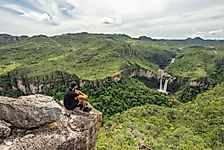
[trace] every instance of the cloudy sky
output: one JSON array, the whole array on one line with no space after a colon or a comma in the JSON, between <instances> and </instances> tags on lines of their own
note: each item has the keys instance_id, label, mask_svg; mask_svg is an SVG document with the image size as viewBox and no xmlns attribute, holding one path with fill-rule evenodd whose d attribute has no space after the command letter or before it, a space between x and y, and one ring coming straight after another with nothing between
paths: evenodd
<instances>
[{"instance_id":1,"label":"cloudy sky","mask_svg":"<svg viewBox=\"0 0 224 150\"><path fill-rule=\"evenodd\" d=\"M31 35L42 34L53 35L71 32L75 33L77 32L106 33L122 33L127 34L133 37L144 35L156 38L183 38L199 36L205 38L209 38L224 39L224 0L0 0L0 33L8 33L16 35L26 34L27 35Z\"/></svg>"}]
</instances>

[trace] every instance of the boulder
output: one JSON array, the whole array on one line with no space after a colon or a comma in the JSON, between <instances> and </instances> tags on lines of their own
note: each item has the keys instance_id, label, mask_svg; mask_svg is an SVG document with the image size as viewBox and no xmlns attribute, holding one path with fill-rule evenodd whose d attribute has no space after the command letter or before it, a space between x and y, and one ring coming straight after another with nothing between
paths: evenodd
<instances>
[{"instance_id":1,"label":"boulder","mask_svg":"<svg viewBox=\"0 0 224 150\"><path fill-rule=\"evenodd\" d=\"M0 120L4 120L12 124L14 127L19 128L31 128L38 127L41 125L54 122L60 119L61 109L61 107L54 101L52 97L35 94L37 95L24 96L17 99L6 97L4 97L0 96Z\"/></svg>"},{"instance_id":2,"label":"boulder","mask_svg":"<svg viewBox=\"0 0 224 150\"><path fill-rule=\"evenodd\" d=\"M60 112L59 119L54 122L42 124L35 128L20 128L14 127L13 123L10 134L5 138L0 138L0 150L94 150L98 134L98 130L99 130L102 119L102 113L95 109L89 104L92 108L92 111L88 112L84 112L78 108L72 111L65 110L61 105L56 106L61 110ZM28 98L21 97L17 100L30 99L29 100L37 99L33 96L28 96ZM46 100L39 98L42 97L49 98L37 94L39 103ZM11 104L8 104L7 107L15 105L14 101L18 101L14 99ZM43 109L42 107L47 107L44 105L40 105L43 106L38 108ZM47 113L52 113L51 111ZM29 107L29 105L26 106Z\"/></svg>"},{"instance_id":3,"label":"boulder","mask_svg":"<svg viewBox=\"0 0 224 150\"><path fill-rule=\"evenodd\" d=\"M102 113L93 108L93 109L90 113L84 112L78 109L71 111L61 116L59 120L53 123L49 124L45 124L44 126L40 126L39 129L26 129L22 131L20 129L18 132L16 129L8 139L3 140L2 144L0 144L0 148L4 148L6 150L64 150L94 150L98 133L98 129L99 129L102 118Z\"/></svg>"}]
</instances>

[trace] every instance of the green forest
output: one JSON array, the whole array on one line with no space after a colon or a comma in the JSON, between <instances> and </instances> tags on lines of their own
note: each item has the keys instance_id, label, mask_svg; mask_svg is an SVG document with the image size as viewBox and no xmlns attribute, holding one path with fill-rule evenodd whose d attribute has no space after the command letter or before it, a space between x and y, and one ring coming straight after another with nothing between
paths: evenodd
<instances>
[{"instance_id":1,"label":"green forest","mask_svg":"<svg viewBox=\"0 0 224 150\"><path fill-rule=\"evenodd\" d=\"M97 149L101 150L106 149L120 150L139 149L139 147L144 146L150 149L160 150L165 149L169 150L175 149L186 150L208 150L212 149L216 150L220 150L224 149L224 124L223 120L224 106L224 83L220 83L214 88L202 94L199 94L193 101L183 104L171 107L154 105L147 104L143 106L133 108L121 113L119 113L111 117L109 121L106 122L102 128L101 128L97 145Z\"/></svg>"},{"instance_id":2,"label":"green forest","mask_svg":"<svg viewBox=\"0 0 224 150\"><path fill-rule=\"evenodd\" d=\"M89 103L95 108L103 113L103 121L98 135L97 146L97 150L136 150L140 149L167 150L224 150L224 82L224 41L220 40L204 40L200 38L181 40L158 40L143 36L144 37L134 38L124 34L92 34L84 32L73 34L69 33L50 37L43 35L15 37L11 35L3 34L0 35L0 96L7 96L16 97L38 93L53 96L56 101L63 100L64 93L69 84L73 79L84 83L80 90L87 94ZM167 91L163 92L159 91L161 82L163 83L167 82Z\"/></svg>"}]
</instances>

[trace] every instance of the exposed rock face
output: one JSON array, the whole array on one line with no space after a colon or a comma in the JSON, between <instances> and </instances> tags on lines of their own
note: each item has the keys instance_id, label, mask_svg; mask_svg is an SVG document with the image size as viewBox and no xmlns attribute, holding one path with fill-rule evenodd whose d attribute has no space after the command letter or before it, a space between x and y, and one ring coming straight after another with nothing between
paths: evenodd
<instances>
[{"instance_id":1,"label":"exposed rock face","mask_svg":"<svg viewBox=\"0 0 224 150\"><path fill-rule=\"evenodd\" d=\"M144 77L148 79L155 78L155 74L154 73L150 71L145 69L135 68L131 68L129 69L128 69L124 71L123 71L119 74L112 77L106 77L108 78L93 81L85 80L80 80L82 86L88 86L86 87L96 88L101 86L108 82L114 81L116 82L127 77L132 77L136 76L140 77Z\"/></svg>"},{"instance_id":2,"label":"exposed rock face","mask_svg":"<svg viewBox=\"0 0 224 150\"><path fill-rule=\"evenodd\" d=\"M61 89L65 89L71 81L78 78L77 76L69 74L64 72L58 71L47 74L49 75L34 77L27 77L25 73L23 71L19 70L17 71L13 71L5 75L0 76L0 93L3 93L3 95L11 93L14 93L18 95L26 95L42 93L42 94L51 93L49 92L55 93Z\"/></svg>"},{"instance_id":3,"label":"exposed rock face","mask_svg":"<svg viewBox=\"0 0 224 150\"><path fill-rule=\"evenodd\" d=\"M6 137L10 135L11 129L8 127L11 126L10 124L5 122L6 121L0 120L0 138L2 138Z\"/></svg>"},{"instance_id":4,"label":"exposed rock face","mask_svg":"<svg viewBox=\"0 0 224 150\"><path fill-rule=\"evenodd\" d=\"M92 112L87 113L80 110L78 108L73 111L68 111L63 108L55 102L54 103L61 107L60 119L52 123L47 123L35 128L25 129L15 128L12 124L12 129L11 133L4 138L0 137L0 149L3 150L94 150L98 132L100 126L102 118L102 113L93 108ZM10 128L10 126L7 127Z\"/></svg>"},{"instance_id":5,"label":"exposed rock face","mask_svg":"<svg viewBox=\"0 0 224 150\"><path fill-rule=\"evenodd\" d=\"M2 95L11 94L19 96L22 95L39 94L43 94L56 93L67 88L69 84L72 80L80 80L81 84L85 87L85 86L93 88L95 88L99 87L104 84L111 81L118 81L123 78L130 76L139 76L149 78L153 78L155 75L151 72L147 70L136 67L134 67L123 71L119 74L112 77L106 77L108 78L92 81L79 79L76 75L72 75L64 72L58 71L47 74L49 75L34 77L27 77L25 73L20 70L18 71L13 71L5 75L0 76L0 95L2 92Z\"/></svg>"},{"instance_id":6,"label":"exposed rock face","mask_svg":"<svg viewBox=\"0 0 224 150\"><path fill-rule=\"evenodd\" d=\"M7 34L0 34L0 42L3 43L14 42L23 40L29 37L27 36L14 36Z\"/></svg>"},{"instance_id":7,"label":"exposed rock face","mask_svg":"<svg viewBox=\"0 0 224 150\"><path fill-rule=\"evenodd\" d=\"M189 83L189 87L193 87L191 88L197 87L201 89L205 89L209 87L209 83L205 81L192 81Z\"/></svg>"},{"instance_id":8,"label":"exposed rock face","mask_svg":"<svg viewBox=\"0 0 224 150\"><path fill-rule=\"evenodd\" d=\"M52 97L40 95L30 95L32 96L27 96L21 97L17 99L5 97L0 96L0 112L1 112L0 116L0 120L4 120L11 123L14 127L21 128L28 128L37 127L46 123L51 123L56 121L60 119L61 109L59 105L53 101Z\"/></svg>"}]
</instances>

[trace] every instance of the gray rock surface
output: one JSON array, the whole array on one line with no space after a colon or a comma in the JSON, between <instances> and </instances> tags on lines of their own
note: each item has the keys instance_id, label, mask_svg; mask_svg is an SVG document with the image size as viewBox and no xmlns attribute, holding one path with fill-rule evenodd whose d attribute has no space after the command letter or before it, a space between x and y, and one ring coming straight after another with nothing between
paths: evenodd
<instances>
[{"instance_id":1,"label":"gray rock surface","mask_svg":"<svg viewBox=\"0 0 224 150\"><path fill-rule=\"evenodd\" d=\"M68 111L56 103L61 110L59 119L57 121L50 123L46 123L35 128L26 129L22 128L17 128L13 127L10 135L6 138L0 138L0 150L94 150L102 118L102 113L93 108L91 112L87 113L82 111L78 108L72 111ZM32 100L33 95L28 97Z\"/></svg>"},{"instance_id":2,"label":"gray rock surface","mask_svg":"<svg viewBox=\"0 0 224 150\"><path fill-rule=\"evenodd\" d=\"M56 121L59 120L61 112L61 108L55 101L54 102L52 97L35 94L37 95L24 96L17 99L6 97L4 97L0 96L0 120L4 120L10 123L15 127L20 128L30 128L37 127L46 123L51 123Z\"/></svg>"},{"instance_id":3,"label":"gray rock surface","mask_svg":"<svg viewBox=\"0 0 224 150\"><path fill-rule=\"evenodd\" d=\"M8 137L9 136L11 131L10 127L11 125L10 124L5 122L6 121L0 120L0 138Z\"/></svg>"}]
</instances>

